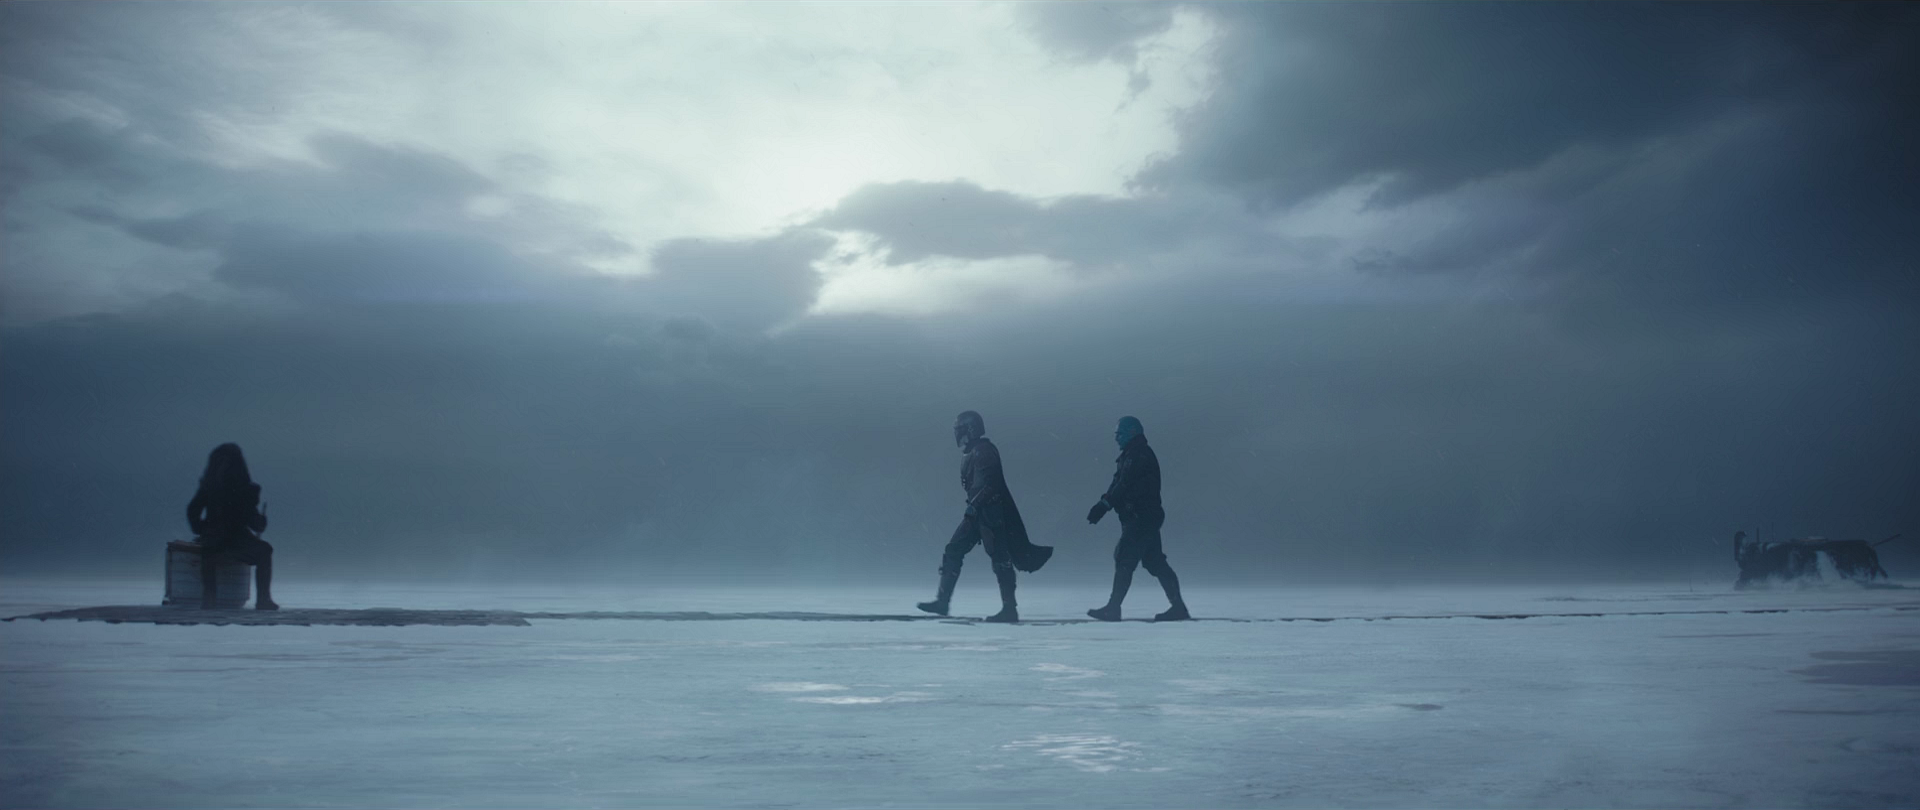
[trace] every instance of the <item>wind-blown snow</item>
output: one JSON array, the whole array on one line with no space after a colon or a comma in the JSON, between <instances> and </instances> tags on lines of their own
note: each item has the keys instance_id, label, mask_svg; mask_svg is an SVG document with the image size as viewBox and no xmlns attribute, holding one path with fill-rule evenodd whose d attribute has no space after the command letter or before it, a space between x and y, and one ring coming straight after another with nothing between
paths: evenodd
<instances>
[{"instance_id":1,"label":"wind-blown snow","mask_svg":"<svg viewBox=\"0 0 1920 810\"><path fill-rule=\"evenodd\" d=\"M1292 589L1213 591L1193 582L1189 599L1203 618L1336 620L1059 625L1100 601L1098 593L1030 584L1022 590L1023 626L914 622L540 620L525 627L177 626L28 620L0 624L0 711L5 730L0 800L6 807L491 806L1916 806L1920 797L1920 592L1847 587L1735 593L1726 588ZM753 613L767 611L902 614L920 590L426 588L314 586L288 580L276 593L288 607ZM0 592L0 615L158 600L157 584L8 582ZM955 608L979 615L995 609L989 585L963 583ZM1147 616L1164 606L1144 576L1128 604L1129 616Z\"/></svg>"}]
</instances>

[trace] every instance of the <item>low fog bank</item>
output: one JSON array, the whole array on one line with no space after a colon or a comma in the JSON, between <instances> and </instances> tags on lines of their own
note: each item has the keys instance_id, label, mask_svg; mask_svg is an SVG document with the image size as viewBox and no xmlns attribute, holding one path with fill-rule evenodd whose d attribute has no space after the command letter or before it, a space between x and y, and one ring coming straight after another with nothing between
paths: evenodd
<instances>
[{"instance_id":1,"label":"low fog bank","mask_svg":"<svg viewBox=\"0 0 1920 810\"><path fill-rule=\"evenodd\" d=\"M821 318L774 337L676 332L676 322L612 315L576 319L530 307L493 312L355 312L358 329L296 316L266 321L214 311L108 316L8 330L1 360L0 563L10 573L136 572L158 567L164 541L188 536L183 513L208 450L219 441L240 441L262 486L285 576L594 580L931 578L963 504L950 421L964 407L983 412L1034 540L1061 550L1042 577L1101 576L1119 526L1083 521L1113 471L1112 419L1126 412L1142 418L1163 466L1167 551L1181 571L1206 580L1309 582L1669 579L1730 573L1732 532L1877 539L1920 526L1920 428L1910 416L1920 388L1901 340L1917 337L1910 315L1868 305L1755 324L1734 318L1584 323L1522 305L1452 300L1310 300L1268 284L1203 296L1164 290L1088 302L1096 315L1069 331L1059 325L1080 306L993 317L981 335L978 315L909 324L882 318ZM1894 575L1920 570L1913 535L1881 549Z\"/></svg>"}]
</instances>

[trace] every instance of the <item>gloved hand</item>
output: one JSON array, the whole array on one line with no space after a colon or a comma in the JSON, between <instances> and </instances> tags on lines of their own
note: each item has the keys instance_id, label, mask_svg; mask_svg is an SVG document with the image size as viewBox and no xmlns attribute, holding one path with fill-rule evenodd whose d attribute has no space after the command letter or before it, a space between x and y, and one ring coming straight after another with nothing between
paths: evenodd
<instances>
[{"instance_id":1,"label":"gloved hand","mask_svg":"<svg viewBox=\"0 0 1920 810\"><path fill-rule=\"evenodd\" d=\"M1097 524L1104 516L1108 512L1110 508L1104 498L1094 505L1090 510L1087 516L1087 521L1091 524Z\"/></svg>"}]
</instances>

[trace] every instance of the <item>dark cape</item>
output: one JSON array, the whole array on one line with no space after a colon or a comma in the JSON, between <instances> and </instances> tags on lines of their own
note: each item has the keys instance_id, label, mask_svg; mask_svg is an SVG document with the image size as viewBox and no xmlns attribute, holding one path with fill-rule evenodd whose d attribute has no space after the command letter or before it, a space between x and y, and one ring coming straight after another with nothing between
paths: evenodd
<instances>
[{"instance_id":1,"label":"dark cape","mask_svg":"<svg viewBox=\"0 0 1920 810\"><path fill-rule=\"evenodd\" d=\"M968 503L983 532L983 538L990 536L992 543L1005 550L1016 569L1025 572L1036 572L1050 559L1054 548L1033 544L1005 480L998 451L991 441L983 437L974 441L963 461L961 479L968 496Z\"/></svg>"}]
</instances>

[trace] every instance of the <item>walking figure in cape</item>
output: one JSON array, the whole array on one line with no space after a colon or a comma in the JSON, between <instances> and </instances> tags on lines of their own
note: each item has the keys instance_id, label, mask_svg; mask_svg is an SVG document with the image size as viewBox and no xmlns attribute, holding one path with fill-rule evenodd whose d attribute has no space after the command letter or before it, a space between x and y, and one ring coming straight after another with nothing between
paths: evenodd
<instances>
[{"instance_id":1,"label":"walking figure in cape","mask_svg":"<svg viewBox=\"0 0 1920 810\"><path fill-rule=\"evenodd\" d=\"M968 410L958 415L953 428L955 442L964 455L960 479L967 497L964 516L944 550L937 594L934 600L916 604L920 610L944 616L949 614L950 601L965 557L976 544L985 548L999 587L1002 603L1001 611L984 619L990 622L1013 623L1019 620L1015 595L1016 571L1037 572L1052 555L1052 547L1032 545L1005 479L998 449L985 435L984 420L979 413Z\"/></svg>"}]
</instances>

